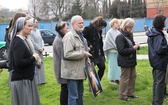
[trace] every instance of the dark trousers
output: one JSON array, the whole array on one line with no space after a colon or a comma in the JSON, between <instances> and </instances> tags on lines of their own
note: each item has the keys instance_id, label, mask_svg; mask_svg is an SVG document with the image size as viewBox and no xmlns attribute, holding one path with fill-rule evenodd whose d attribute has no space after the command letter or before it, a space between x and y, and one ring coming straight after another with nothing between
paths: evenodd
<instances>
[{"instance_id":1,"label":"dark trousers","mask_svg":"<svg viewBox=\"0 0 168 105\"><path fill-rule=\"evenodd\" d=\"M167 92L166 87L165 85L164 94L166 95Z\"/></svg>"},{"instance_id":2,"label":"dark trousers","mask_svg":"<svg viewBox=\"0 0 168 105\"><path fill-rule=\"evenodd\" d=\"M67 84L61 84L61 88L60 97L60 105L68 105L68 91Z\"/></svg>"},{"instance_id":3,"label":"dark trousers","mask_svg":"<svg viewBox=\"0 0 168 105\"><path fill-rule=\"evenodd\" d=\"M165 81L165 77L166 71L159 70L153 69L153 73L152 71L153 75L153 81L154 79L153 84L153 100L152 105L162 105L163 104L164 96L165 88L166 84Z\"/></svg>"},{"instance_id":4,"label":"dark trousers","mask_svg":"<svg viewBox=\"0 0 168 105\"><path fill-rule=\"evenodd\" d=\"M101 80L104 74L105 68L105 62L104 61L98 64L97 63L98 70L99 68L98 73L99 79Z\"/></svg>"}]
</instances>

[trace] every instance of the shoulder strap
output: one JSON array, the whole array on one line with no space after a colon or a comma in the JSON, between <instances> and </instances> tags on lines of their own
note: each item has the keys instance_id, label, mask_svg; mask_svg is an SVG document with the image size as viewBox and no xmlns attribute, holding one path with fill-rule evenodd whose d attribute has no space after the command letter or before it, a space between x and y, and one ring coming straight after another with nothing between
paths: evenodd
<instances>
[{"instance_id":1,"label":"shoulder strap","mask_svg":"<svg viewBox=\"0 0 168 105\"><path fill-rule=\"evenodd\" d=\"M129 47L132 47L133 45L132 41L129 39L124 35L123 34L120 30L121 36L122 34L127 41L129 45Z\"/></svg>"}]
</instances>

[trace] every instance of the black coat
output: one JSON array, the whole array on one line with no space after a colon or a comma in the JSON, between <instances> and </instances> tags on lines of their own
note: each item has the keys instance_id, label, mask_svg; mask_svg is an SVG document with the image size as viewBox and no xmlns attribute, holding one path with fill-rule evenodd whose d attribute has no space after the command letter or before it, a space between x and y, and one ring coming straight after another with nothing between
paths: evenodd
<instances>
[{"instance_id":1,"label":"black coat","mask_svg":"<svg viewBox=\"0 0 168 105\"><path fill-rule=\"evenodd\" d=\"M88 48L89 46L91 50L89 51L92 55L92 57L90 57L91 61L92 61L96 64L100 63L100 62L104 61L104 57L103 44L102 35L102 31L98 31L95 27L92 27L94 26L90 24L90 25L84 28L83 34L85 38L86 38L88 43ZM93 47L90 47L91 46Z\"/></svg>"},{"instance_id":2,"label":"black coat","mask_svg":"<svg viewBox=\"0 0 168 105\"><path fill-rule=\"evenodd\" d=\"M116 37L116 45L118 52L118 59L117 57L118 62L118 66L126 68L127 67L132 67L136 66L137 62L136 64L136 50L133 49L133 45L135 45L135 42L133 40L133 35L130 33L125 33L124 31L120 30L121 33ZM129 45L128 41L129 39L132 43L132 46Z\"/></svg>"}]
</instances>

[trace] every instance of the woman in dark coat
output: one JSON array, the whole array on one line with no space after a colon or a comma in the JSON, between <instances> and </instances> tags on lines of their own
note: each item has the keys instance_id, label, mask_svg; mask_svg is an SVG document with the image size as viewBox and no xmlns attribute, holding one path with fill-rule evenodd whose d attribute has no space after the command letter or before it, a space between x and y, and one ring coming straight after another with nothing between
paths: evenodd
<instances>
[{"instance_id":1,"label":"woman in dark coat","mask_svg":"<svg viewBox=\"0 0 168 105\"><path fill-rule=\"evenodd\" d=\"M133 98L137 98L134 93L135 84L136 76L136 69L135 67L137 63L136 62L136 50L138 50L140 46L138 45L140 44L135 44L134 40L133 39L133 35L131 31L133 28L134 24L134 20L131 18L126 18L121 25L120 33L116 38L116 44L118 52L118 59L117 57L118 62L118 66L122 67L121 68L120 85L120 94L119 96L121 100L127 101L130 99L127 97Z\"/></svg>"},{"instance_id":2,"label":"woman in dark coat","mask_svg":"<svg viewBox=\"0 0 168 105\"><path fill-rule=\"evenodd\" d=\"M90 24L90 25L84 28L83 34L86 39L87 39L88 45L90 49L90 51L89 52L93 55L90 58L91 62L93 62L95 66L96 65L97 65L99 70L98 71L98 75L100 79L101 80L104 74L105 66L105 58L103 48L102 30L102 29L106 27L107 25L106 21L101 17L99 17L101 16L97 17L94 19L93 20Z\"/></svg>"}]
</instances>

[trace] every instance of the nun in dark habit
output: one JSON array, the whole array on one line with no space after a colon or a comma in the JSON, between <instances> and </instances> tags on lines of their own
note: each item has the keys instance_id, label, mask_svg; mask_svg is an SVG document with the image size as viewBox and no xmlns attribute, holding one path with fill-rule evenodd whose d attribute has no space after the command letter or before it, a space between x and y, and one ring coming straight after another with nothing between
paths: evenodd
<instances>
[{"instance_id":1,"label":"nun in dark habit","mask_svg":"<svg viewBox=\"0 0 168 105\"><path fill-rule=\"evenodd\" d=\"M30 33L32 29L30 22L26 17L22 17L18 18L14 26L10 45L9 50L9 67L13 72L12 71L11 84L11 104L14 105L40 105L40 101L36 84L35 83L34 76L35 62L38 61L39 57L40 56L36 53L33 53L29 45L27 42L26 37L31 34Z\"/></svg>"}]
</instances>

